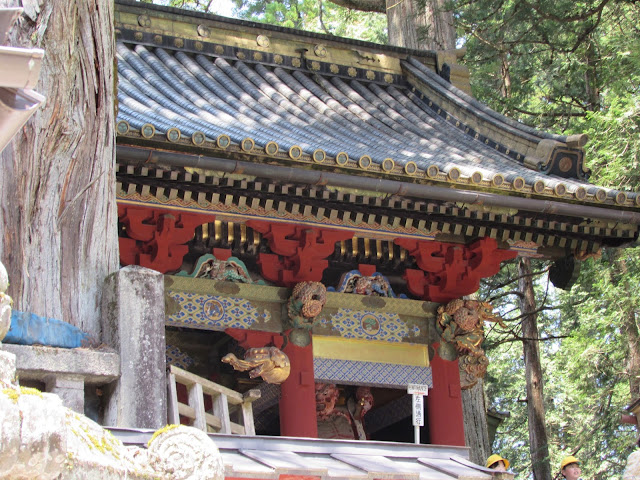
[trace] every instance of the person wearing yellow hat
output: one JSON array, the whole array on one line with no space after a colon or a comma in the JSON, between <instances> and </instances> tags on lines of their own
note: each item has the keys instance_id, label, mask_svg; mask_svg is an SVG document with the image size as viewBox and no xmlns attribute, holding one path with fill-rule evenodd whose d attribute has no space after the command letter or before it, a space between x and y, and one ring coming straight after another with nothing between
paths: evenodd
<instances>
[{"instance_id":1,"label":"person wearing yellow hat","mask_svg":"<svg viewBox=\"0 0 640 480\"><path fill-rule=\"evenodd\" d=\"M486 460L486 467L500 472L506 472L509 467L510 462L506 459L497 454L493 454Z\"/></svg>"},{"instance_id":2,"label":"person wearing yellow hat","mask_svg":"<svg viewBox=\"0 0 640 480\"><path fill-rule=\"evenodd\" d=\"M570 455L565 457L561 462L560 466L560 470L563 477L567 480L579 480L581 474L581 470L579 465L579 461L575 456Z\"/></svg>"}]
</instances>

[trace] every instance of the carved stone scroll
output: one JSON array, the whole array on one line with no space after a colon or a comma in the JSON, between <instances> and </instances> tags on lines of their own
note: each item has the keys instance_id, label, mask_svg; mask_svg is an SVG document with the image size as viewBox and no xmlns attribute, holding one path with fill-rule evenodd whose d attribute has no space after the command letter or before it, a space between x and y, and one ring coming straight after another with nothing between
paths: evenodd
<instances>
[{"instance_id":1,"label":"carved stone scroll","mask_svg":"<svg viewBox=\"0 0 640 480\"><path fill-rule=\"evenodd\" d=\"M224 467L220 453L218 449L206 433L197 429L184 426L174 426L174 428L169 428L155 435L149 443L148 452L149 464L155 472L160 472L175 480L222 480L224 476Z\"/></svg>"}]
</instances>

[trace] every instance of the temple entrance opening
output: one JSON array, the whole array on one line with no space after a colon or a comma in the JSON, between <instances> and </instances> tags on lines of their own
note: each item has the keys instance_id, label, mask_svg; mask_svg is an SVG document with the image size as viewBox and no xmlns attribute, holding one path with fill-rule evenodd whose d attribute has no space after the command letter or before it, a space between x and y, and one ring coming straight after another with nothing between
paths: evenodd
<instances>
[{"instance_id":1,"label":"temple entrance opening","mask_svg":"<svg viewBox=\"0 0 640 480\"><path fill-rule=\"evenodd\" d=\"M366 385L351 385L317 381L315 385L318 434L319 438L389 441L413 443L414 431L411 418L411 397L404 389L392 388L370 387ZM279 409L280 385L267 383L261 378L250 378L246 372L237 371L222 361L223 356L233 353L239 358L243 357L244 351L235 339L223 332L166 326L167 363L241 393L254 389L260 390L262 396L252 404L256 435L280 436L280 413ZM429 443L428 425L421 428L421 443ZM179 384L177 397L186 403L187 391ZM205 396L205 406L211 403L211 399Z\"/></svg>"}]
</instances>

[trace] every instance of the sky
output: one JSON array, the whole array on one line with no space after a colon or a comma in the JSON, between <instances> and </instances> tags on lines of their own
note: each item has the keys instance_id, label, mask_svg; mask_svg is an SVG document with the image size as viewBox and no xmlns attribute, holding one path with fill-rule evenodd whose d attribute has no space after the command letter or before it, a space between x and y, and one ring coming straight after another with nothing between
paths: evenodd
<instances>
[{"instance_id":1,"label":"sky","mask_svg":"<svg viewBox=\"0 0 640 480\"><path fill-rule=\"evenodd\" d=\"M230 0L215 0L213 8L213 12L219 15L231 17L232 15L232 10L233 6Z\"/></svg>"}]
</instances>

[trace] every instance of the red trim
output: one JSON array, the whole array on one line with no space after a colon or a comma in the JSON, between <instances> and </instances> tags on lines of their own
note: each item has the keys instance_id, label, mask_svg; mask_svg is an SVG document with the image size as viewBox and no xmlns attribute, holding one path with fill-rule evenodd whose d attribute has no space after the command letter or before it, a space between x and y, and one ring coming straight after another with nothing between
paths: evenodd
<instances>
[{"instance_id":1,"label":"red trim","mask_svg":"<svg viewBox=\"0 0 640 480\"><path fill-rule=\"evenodd\" d=\"M300 282L307 281L321 281L323 273L328 265L326 258L334 252L336 243L353 237L354 233L350 231L310 228L293 224L278 224L254 220L246 222L247 226L261 233L263 238L268 241L272 254L261 253L258 257L258 263L261 269L262 276L267 280L276 284L291 287Z\"/></svg>"},{"instance_id":2,"label":"red trim","mask_svg":"<svg viewBox=\"0 0 640 480\"><path fill-rule=\"evenodd\" d=\"M498 273L502 261L517 257L517 251L499 249L495 239L485 237L469 245L463 245L431 241L423 241L411 239L396 239L395 243L404 248L414 257L420 270L412 269L407 269L404 276L409 290L412 294L422 299L442 303L476 292L479 287L479 283L482 278L490 277Z\"/></svg>"},{"instance_id":3,"label":"red trim","mask_svg":"<svg viewBox=\"0 0 640 480\"><path fill-rule=\"evenodd\" d=\"M446 361L436 355L431 361L433 380L433 388L429 390L427 398L427 415L429 426L430 443L440 445L465 446L464 424L458 361Z\"/></svg>"},{"instance_id":4,"label":"red trim","mask_svg":"<svg viewBox=\"0 0 640 480\"><path fill-rule=\"evenodd\" d=\"M278 348L282 348L283 342L284 339L280 333L258 331L234 328L226 328L225 333L237 340L240 347L246 350L250 348L257 348L272 345Z\"/></svg>"},{"instance_id":5,"label":"red trim","mask_svg":"<svg viewBox=\"0 0 640 480\"><path fill-rule=\"evenodd\" d=\"M374 275L375 272L376 274L376 266L374 265L363 264L359 264L358 267L359 272L364 276L365 276L369 277Z\"/></svg>"},{"instance_id":6,"label":"red trim","mask_svg":"<svg viewBox=\"0 0 640 480\"><path fill-rule=\"evenodd\" d=\"M319 480L322 478L321 476L305 475L286 474L282 474L279 476L279 480Z\"/></svg>"},{"instance_id":7,"label":"red trim","mask_svg":"<svg viewBox=\"0 0 640 480\"><path fill-rule=\"evenodd\" d=\"M184 256L188 253L188 246L184 245L193 238L196 226L215 221L215 215L200 214L170 211L161 209L128 207L120 205L118 209L119 220L124 224L128 238L119 237L120 260L123 265L138 265L164 273L181 269Z\"/></svg>"},{"instance_id":8,"label":"red trim","mask_svg":"<svg viewBox=\"0 0 640 480\"><path fill-rule=\"evenodd\" d=\"M279 406L280 418L280 436L318 438L316 411L315 385L313 365L313 352L311 344L305 347L298 347L290 343L283 350L289 358L291 365L291 371L287 380L281 384L281 397Z\"/></svg>"}]
</instances>

